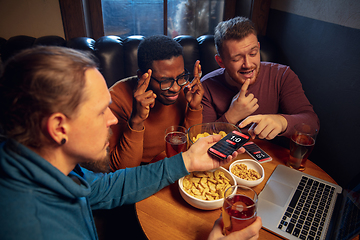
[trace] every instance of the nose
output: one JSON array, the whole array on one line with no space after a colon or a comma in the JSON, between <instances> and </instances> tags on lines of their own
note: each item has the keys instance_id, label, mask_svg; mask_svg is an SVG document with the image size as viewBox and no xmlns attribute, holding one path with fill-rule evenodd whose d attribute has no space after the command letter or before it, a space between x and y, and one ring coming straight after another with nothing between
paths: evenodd
<instances>
[{"instance_id":1,"label":"nose","mask_svg":"<svg viewBox=\"0 0 360 240\"><path fill-rule=\"evenodd\" d=\"M250 68L251 66L250 62L250 58L247 56L245 56L244 59L243 67L246 68Z\"/></svg>"},{"instance_id":2,"label":"nose","mask_svg":"<svg viewBox=\"0 0 360 240\"><path fill-rule=\"evenodd\" d=\"M177 81L174 81L174 82L170 89L169 90L173 92L179 92L181 88L182 87L178 85Z\"/></svg>"},{"instance_id":3,"label":"nose","mask_svg":"<svg viewBox=\"0 0 360 240\"><path fill-rule=\"evenodd\" d=\"M107 118L107 127L109 127L118 123L118 120L110 109L109 106L106 110Z\"/></svg>"}]
</instances>

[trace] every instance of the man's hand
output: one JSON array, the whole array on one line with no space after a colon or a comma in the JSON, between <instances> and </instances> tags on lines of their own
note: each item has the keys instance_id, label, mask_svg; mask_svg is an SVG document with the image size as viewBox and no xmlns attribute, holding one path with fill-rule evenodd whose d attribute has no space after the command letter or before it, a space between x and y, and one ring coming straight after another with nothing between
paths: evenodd
<instances>
[{"instance_id":1,"label":"man's hand","mask_svg":"<svg viewBox=\"0 0 360 240\"><path fill-rule=\"evenodd\" d=\"M266 115L258 115L250 116L245 119L239 124L239 128L243 128L250 124L251 123L255 123L257 124L255 128L253 130L253 134L257 135L260 139L265 139L270 140L274 138L279 134L283 132L287 129L287 121L282 115L276 114L268 114Z\"/></svg>"},{"instance_id":2,"label":"man's hand","mask_svg":"<svg viewBox=\"0 0 360 240\"><path fill-rule=\"evenodd\" d=\"M253 94L250 94L246 95L247 91L250 81L250 79L247 79L240 89L239 93L234 96L228 110L225 114L226 119L231 123L235 124L242 119L246 118L248 116L257 110L259 107L257 98L255 98Z\"/></svg>"},{"instance_id":3,"label":"man's hand","mask_svg":"<svg viewBox=\"0 0 360 240\"><path fill-rule=\"evenodd\" d=\"M152 90L146 91L148 87L150 81L150 77L153 71L149 69L147 73L144 73L138 81L137 87L134 92L133 96L133 107L129 122L130 127L135 130L142 130L144 127L144 122L148 117L150 110L150 108L154 107L155 103L156 95Z\"/></svg>"},{"instance_id":4,"label":"man's hand","mask_svg":"<svg viewBox=\"0 0 360 240\"><path fill-rule=\"evenodd\" d=\"M222 235L223 224L221 216L220 218L216 220L212 230L209 235L208 240L253 240L258 239L259 235L259 232L262 226L262 222L260 217L256 217L258 218L252 224L245 228L241 230L233 232L226 236Z\"/></svg>"},{"instance_id":5,"label":"man's hand","mask_svg":"<svg viewBox=\"0 0 360 240\"><path fill-rule=\"evenodd\" d=\"M204 90L200 81L201 73L201 67L200 62L198 59L195 64L193 73L194 77L193 81L189 84L184 87L184 92L188 103L190 108L194 110L199 110L201 107L201 101L204 94Z\"/></svg>"},{"instance_id":6,"label":"man's hand","mask_svg":"<svg viewBox=\"0 0 360 240\"><path fill-rule=\"evenodd\" d=\"M189 172L198 171L205 171L217 168L228 163L240 153L244 153L246 149L241 148L236 151L230 156L225 160L220 160L212 156L207 152L210 147L221 139L221 135L209 135L211 136L201 138L196 141L187 151L182 153L183 158L185 166Z\"/></svg>"}]
</instances>

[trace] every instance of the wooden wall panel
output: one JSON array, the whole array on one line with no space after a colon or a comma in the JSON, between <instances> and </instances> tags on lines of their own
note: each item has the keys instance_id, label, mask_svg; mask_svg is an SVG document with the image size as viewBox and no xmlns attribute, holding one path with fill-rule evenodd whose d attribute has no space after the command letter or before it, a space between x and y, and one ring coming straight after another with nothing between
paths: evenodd
<instances>
[{"instance_id":1,"label":"wooden wall panel","mask_svg":"<svg viewBox=\"0 0 360 240\"><path fill-rule=\"evenodd\" d=\"M84 12L83 7L82 0L59 0L60 7L62 18L64 29L65 36L66 40L68 40L75 37L82 37L86 36L86 30Z\"/></svg>"},{"instance_id":2,"label":"wooden wall panel","mask_svg":"<svg viewBox=\"0 0 360 240\"><path fill-rule=\"evenodd\" d=\"M95 39L96 40L101 37L104 36L104 31L103 20L102 11L101 0L90 0L89 3L88 8L89 6L89 15L90 19L89 23L91 24L91 34L90 32L91 37Z\"/></svg>"},{"instance_id":3,"label":"wooden wall panel","mask_svg":"<svg viewBox=\"0 0 360 240\"><path fill-rule=\"evenodd\" d=\"M252 20L257 28L259 36L260 35L261 35L265 36L266 34L267 24L269 13L270 8L271 0L254 0L253 11L252 16Z\"/></svg>"}]
</instances>

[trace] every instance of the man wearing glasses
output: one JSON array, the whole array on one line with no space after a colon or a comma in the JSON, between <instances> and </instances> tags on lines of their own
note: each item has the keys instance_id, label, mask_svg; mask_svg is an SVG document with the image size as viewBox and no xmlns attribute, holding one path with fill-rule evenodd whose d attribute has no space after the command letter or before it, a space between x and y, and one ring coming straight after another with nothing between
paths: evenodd
<instances>
[{"instance_id":1,"label":"man wearing glasses","mask_svg":"<svg viewBox=\"0 0 360 240\"><path fill-rule=\"evenodd\" d=\"M191 126L202 122L202 107L201 102L204 92L200 82L201 65L199 61L195 62L193 73L195 77L190 83L190 73L184 67L184 62L182 48L180 44L171 38L163 35L149 37L145 39L139 44L138 51L138 65L139 69L136 76L121 80L114 84L110 89L112 100L110 108L118 119L118 124L112 126L113 134L110 139L110 166L112 170L129 167L139 166L143 163L147 163L156 158L160 159L164 157L165 143L164 136L166 128L173 125L179 125L188 128Z\"/></svg>"}]
</instances>

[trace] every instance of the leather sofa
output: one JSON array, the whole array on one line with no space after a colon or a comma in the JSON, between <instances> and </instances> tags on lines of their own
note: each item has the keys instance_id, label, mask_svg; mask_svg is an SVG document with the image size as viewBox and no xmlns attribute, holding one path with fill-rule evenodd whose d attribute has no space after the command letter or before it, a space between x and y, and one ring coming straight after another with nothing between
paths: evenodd
<instances>
[{"instance_id":1,"label":"leather sofa","mask_svg":"<svg viewBox=\"0 0 360 240\"><path fill-rule=\"evenodd\" d=\"M23 49L38 45L51 45L68 47L92 52L96 57L99 63L99 68L107 83L108 87L112 86L115 82L126 77L136 75L137 68L137 48L140 42L144 37L139 35L135 35L124 38L116 36L104 36L96 40L88 37L80 37L71 39L67 41L61 37L57 36L45 36L37 38L21 35L7 39L0 38L0 51L2 62L4 62L10 57ZM197 38L187 35L183 35L173 38L183 46L185 68L192 72L195 61L199 59L202 67L203 75L219 67L215 60L216 49L214 43L214 39L213 35L204 35ZM266 61L281 62L279 52L273 43L272 43L265 37L259 35L259 39L261 46L261 60Z\"/></svg>"}]
</instances>

